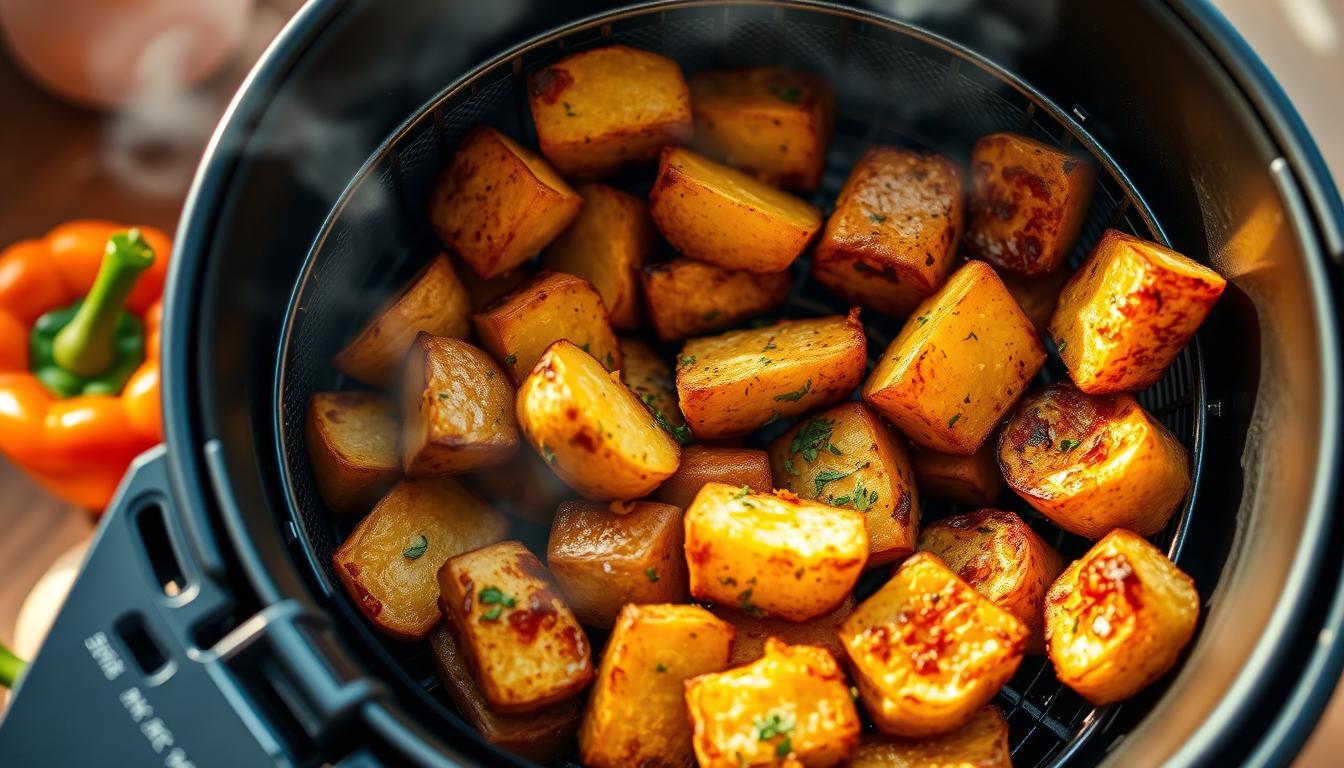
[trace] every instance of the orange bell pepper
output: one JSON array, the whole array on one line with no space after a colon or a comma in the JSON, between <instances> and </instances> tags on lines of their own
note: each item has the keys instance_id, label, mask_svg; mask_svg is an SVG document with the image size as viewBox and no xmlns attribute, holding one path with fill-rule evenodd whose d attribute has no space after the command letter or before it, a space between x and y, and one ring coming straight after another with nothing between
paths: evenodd
<instances>
[{"instance_id":1,"label":"orange bell pepper","mask_svg":"<svg viewBox=\"0 0 1344 768\"><path fill-rule=\"evenodd\" d=\"M103 265L105 252L114 233L124 235L127 228L106 222L85 220L67 223L52 230L43 238L19 242L0 253L0 450L48 491L68 502L94 510L105 508L133 457L163 440L159 390L159 333L161 298L172 243L166 233L147 227L138 228L144 242L153 252L152 262L134 281L124 302L125 311L143 322L144 358L117 394L79 394L63 398L52 392L30 369L30 344L34 343L33 325L46 313L65 308L89 295Z\"/></svg>"}]
</instances>

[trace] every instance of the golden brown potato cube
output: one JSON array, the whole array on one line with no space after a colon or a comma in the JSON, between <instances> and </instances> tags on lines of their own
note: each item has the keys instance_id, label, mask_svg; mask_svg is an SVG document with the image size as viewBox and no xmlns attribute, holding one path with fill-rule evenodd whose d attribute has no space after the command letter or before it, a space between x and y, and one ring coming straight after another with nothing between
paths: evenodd
<instances>
[{"instance_id":1,"label":"golden brown potato cube","mask_svg":"<svg viewBox=\"0 0 1344 768\"><path fill-rule=\"evenodd\" d=\"M466 661L447 627L440 625L429 636L430 648L438 677L463 719L492 744L524 759L542 763L554 762L573 753L581 714L580 700L571 699L525 714L500 714L491 709L476 684Z\"/></svg>"},{"instance_id":2,"label":"golden brown potato cube","mask_svg":"<svg viewBox=\"0 0 1344 768\"><path fill-rule=\"evenodd\" d=\"M1008 726L997 706L988 706L978 711L966 725L944 736L917 740L906 740L875 734L864 739L851 758L848 768L1012 768Z\"/></svg>"},{"instance_id":3,"label":"golden brown potato cube","mask_svg":"<svg viewBox=\"0 0 1344 768\"><path fill-rule=\"evenodd\" d=\"M438 572L439 605L490 709L503 714L531 712L576 696L591 680L593 673L588 639L569 608L556 593L553 580L541 562L518 541L506 541L451 557Z\"/></svg>"},{"instance_id":4,"label":"golden brown potato cube","mask_svg":"<svg viewBox=\"0 0 1344 768\"><path fill-rule=\"evenodd\" d=\"M505 464L460 478L471 485L497 509L505 514L537 524L549 526L552 521L558 504L573 495L568 486L556 476L544 459L533 450L521 449Z\"/></svg>"},{"instance_id":5,"label":"golden brown potato cube","mask_svg":"<svg viewBox=\"0 0 1344 768\"><path fill-rule=\"evenodd\" d=\"M900 560L914 552L919 529L920 509L914 476L904 442L866 405L851 400L804 421L775 440L770 447L770 458L775 488L786 488L800 497L839 507L851 507L864 514L869 541L868 568Z\"/></svg>"},{"instance_id":6,"label":"golden brown potato cube","mask_svg":"<svg viewBox=\"0 0 1344 768\"><path fill-rule=\"evenodd\" d=\"M540 157L489 126L477 126L457 147L448 167L440 177L430 200L429 219L438 237L482 278L492 278L505 274L533 256L560 234L579 213L584 200Z\"/></svg>"},{"instance_id":7,"label":"golden brown potato cube","mask_svg":"<svg viewBox=\"0 0 1344 768\"><path fill-rule=\"evenodd\" d=\"M979 450L970 455L951 454L925 450L915 451L911 459L918 489L932 498L969 506L988 506L995 502L1003 486L1003 478L998 465L997 445L992 441L986 441Z\"/></svg>"},{"instance_id":8,"label":"golden brown potato cube","mask_svg":"<svg viewBox=\"0 0 1344 768\"><path fill-rule=\"evenodd\" d=\"M1120 526L1148 536L1162 529L1188 493L1192 483L1185 447L1128 394L1088 395L1069 385L1053 385L1026 397L1000 434L998 456L1001 470L1009 486L1059 527L1090 539L1097 539Z\"/></svg>"},{"instance_id":9,"label":"golden brown potato cube","mask_svg":"<svg viewBox=\"0 0 1344 768\"><path fill-rule=\"evenodd\" d=\"M693 445L683 448L679 469L654 492L654 499L686 509L706 483L719 482L738 488L746 486L757 492L768 493L773 489L769 457L763 450Z\"/></svg>"},{"instance_id":10,"label":"golden brown potato cube","mask_svg":"<svg viewBox=\"0 0 1344 768\"><path fill-rule=\"evenodd\" d=\"M626 605L621 611L604 652L598 674L585 711L579 739L581 762L590 768L626 768L634 766L690 766L694 758L684 692L686 679L726 669L734 629L702 608L689 605Z\"/></svg>"},{"instance_id":11,"label":"golden brown potato cube","mask_svg":"<svg viewBox=\"0 0 1344 768\"><path fill-rule=\"evenodd\" d=\"M481 343L511 374L516 383L521 383L549 345L560 339L568 340L603 363L608 370L618 370L622 363L619 347L601 298L590 282L578 276L557 272L544 272L472 317Z\"/></svg>"},{"instance_id":12,"label":"golden brown potato cube","mask_svg":"<svg viewBox=\"0 0 1344 768\"><path fill-rule=\"evenodd\" d=\"M593 500L636 499L647 495L678 468L680 451L677 441L659 426L654 416L621 381L587 353L567 340L560 340L549 346L518 391L516 410L524 435L563 481L580 494Z\"/></svg>"},{"instance_id":13,"label":"golden brown potato cube","mask_svg":"<svg viewBox=\"0 0 1344 768\"><path fill-rule=\"evenodd\" d=\"M746 329L688 341L679 357L676 380L680 407L697 439L706 440L740 437L769 422L822 407L848 397L864 375L867 343L857 307L846 316L790 320L755 329Z\"/></svg>"},{"instance_id":14,"label":"golden brown potato cube","mask_svg":"<svg viewBox=\"0 0 1344 768\"><path fill-rule=\"evenodd\" d=\"M862 513L799 499L785 490L776 494L754 493L748 488L713 482L705 484L685 513L685 549L692 597L734 607L754 616L770 615L801 622L827 613L840 605L853 587L868 557L868 539Z\"/></svg>"},{"instance_id":15,"label":"golden brown potato cube","mask_svg":"<svg viewBox=\"0 0 1344 768\"><path fill-rule=\"evenodd\" d=\"M500 276L489 278L480 278L473 270L458 263L457 272L470 300L471 312L480 312L498 298L515 290L535 275L525 267L520 267Z\"/></svg>"},{"instance_id":16,"label":"golden brown potato cube","mask_svg":"<svg viewBox=\"0 0 1344 768\"><path fill-rule=\"evenodd\" d=\"M690 441L691 435L677 404L674 381L671 367L659 357L656 351L647 343L638 339L620 338L618 341L623 361L620 373L622 381L645 405L653 413L658 424L683 445Z\"/></svg>"},{"instance_id":17,"label":"golden brown potato cube","mask_svg":"<svg viewBox=\"0 0 1344 768\"><path fill-rule=\"evenodd\" d=\"M787 298L792 284L791 274L787 271L768 274L761 274L729 269L687 258L677 258L669 261L648 265L643 269L641 280L651 322L658 338L664 341L674 341L729 327L782 305Z\"/></svg>"},{"instance_id":18,"label":"golden brown potato cube","mask_svg":"<svg viewBox=\"0 0 1344 768\"><path fill-rule=\"evenodd\" d=\"M369 509L397 478L400 472L400 463L397 451L397 424L390 405L381 396L367 392L331 392L314 394L309 400L306 415L306 443L318 492L323 501L334 511L342 513L361 513Z\"/></svg>"},{"instance_id":19,"label":"golden brown potato cube","mask_svg":"<svg viewBox=\"0 0 1344 768\"><path fill-rule=\"evenodd\" d=\"M438 621L436 571L451 556L504 539L507 529L507 520L452 478L403 479L380 501L333 554L333 567L349 595L373 624L391 636L407 641L425 636Z\"/></svg>"},{"instance_id":20,"label":"golden brown potato cube","mask_svg":"<svg viewBox=\"0 0 1344 768\"><path fill-rule=\"evenodd\" d=\"M1005 270L1026 274L1046 274L1062 268L1077 237L1091 201L1095 174L1091 161L1026 137L1009 133L996 133L981 138L972 149L971 165L973 182L970 203L970 220L966 235L967 250L974 256Z\"/></svg>"},{"instance_id":21,"label":"golden brown potato cube","mask_svg":"<svg viewBox=\"0 0 1344 768\"><path fill-rule=\"evenodd\" d=\"M1072 273L1065 268L1052 273L1035 275L1023 275L1010 272L1001 272L1000 276L1009 292L1032 323L1038 334L1044 335L1058 303L1062 288Z\"/></svg>"},{"instance_id":22,"label":"golden brown potato cube","mask_svg":"<svg viewBox=\"0 0 1344 768\"><path fill-rule=\"evenodd\" d=\"M1217 272L1164 247L1114 230L1107 230L1085 263L1065 285L1049 328L1072 379L1084 392L1096 394L1141 390L1157 382L1203 321L1227 284Z\"/></svg>"},{"instance_id":23,"label":"golden brown potato cube","mask_svg":"<svg viewBox=\"0 0 1344 768\"><path fill-rule=\"evenodd\" d=\"M1119 528L1098 541L1086 555L1069 566L1049 590L1045 608L1046 642L1058 679L1098 707L1132 696L1169 671L1194 633L1200 610L1200 601L1193 580L1150 543L1132 532Z\"/></svg>"},{"instance_id":24,"label":"golden brown potato cube","mask_svg":"<svg viewBox=\"0 0 1344 768\"><path fill-rule=\"evenodd\" d=\"M834 121L834 96L828 82L819 75L776 67L759 67L735 70L700 72L690 79L690 92L695 121L694 148L704 155L737 168L773 185L812 191L820 184Z\"/></svg>"},{"instance_id":25,"label":"golden brown potato cube","mask_svg":"<svg viewBox=\"0 0 1344 768\"><path fill-rule=\"evenodd\" d=\"M981 261L971 261L960 268L937 293L920 305L879 360L863 387L863 399L876 408L918 446L931 450L968 455L976 451L1030 383L1046 359L1046 351L1030 323L992 269Z\"/></svg>"},{"instance_id":26,"label":"golden brown potato cube","mask_svg":"<svg viewBox=\"0 0 1344 768\"><path fill-rule=\"evenodd\" d=\"M693 131L689 89L676 61L656 54L620 45L614 45L576 53L531 75L528 99L542 152L564 175L585 180L610 176L624 163L652 161L664 145L687 142Z\"/></svg>"},{"instance_id":27,"label":"golden brown potato cube","mask_svg":"<svg viewBox=\"0 0 1344 768\"><path fill-rule=\"evenodd\" d=\"M971 588L934 555L921 551L904 562L885 585L857 607L841 627L840 638L850 659L859 694L875 724L885 733L906 738L925 738L949 733L965 725L1012 676L1020 663L1028 632L1019 620Z\"/></svg>"},{"instance_id":28,"label":"golden brown potato cube","mask_svg":"<svg viewBox=\"0 0 1344 768\"><path fill-rule=\"evenodd\" d=\"M768 638L773 637L791 645L810 645L824 648L837 658L843 658L843 649L837 637L838 628L854 609L855 603L851 594L836 609L824 615L802 622L793 622L781 619L750 615L738 609L721 606L711 606L710 611L716 616L732 625L735 631L730 667L755 661L764 655L764 647Z\"/></svg>"},{"instance_id":29,"label":"golden brown potato cube","mask_svg":"<svg viewBox=\"0 0 1344 768\"><path fill-rule=\"evenodd\" d=\"M788 645L773 637L765 643L764 656L752 664L694 678L686 683L686 703L693 729L693 746L700 768L738 768L742 766L802 766L822 768L839 765L850 755L859 739L860 722L844 676L834 658L823 648L805 645Z\"/></svg>"},{"instance_id":30,"label":"golden brown potato cube","mask_svg":"<svg viewBox=\"0 0 1344 768\"><path fill-rule=\"evenodd\" d=\"M626 331L640 328L642 299L639 276L640 270L652 251L654 234L645 201L604 184L583 184L576 189L584 201L583 209L571 225L543 253L543 263L547 268L581 277L589 281L601 296L612 326Z\"/></svg>"},{"instance_id":31,"label":"golden brown potato cube","mask_svg":"<svg viewBox=\"0 0 1344 768\"><path fill-rule=\"evenodd\" d=\"M421 477L463 473L496 466L505 462L516 452L519 443L514 407L514 388L507 375L489 355L465 341L421 333L407 358L403 387L402 465L408 476Z\"/></svg>"},{"instance_id":32,"label":"golden brown potato cube","mask_svg":"<svg viewBox=\"0 0 1344 768\"><path fill-rule=\"evenodd\" d=\"M852 170L818 242L812 261L812 273L817 280L845 299L896 317L905 316L940 286L952 270L964 216L960 173L955 164L941 155L879 145L866 151Z\"/></svg>"},{"instance_id":33,"label":"golden brown potato cube","mask_svg":"<svg viewBox=\"0 0 1344 768\"><path fill-rule=\"evenodd\" d=\"M445 255L440 254L431 261L428 267L395 298L385 305L351 342L333 358L333 367L372 386L391 387L400 371L405 355L418 333L427 332L437 336L464 338L470 334L470 296Z\"/></svg>"},{"instance_id":34,"label":"golden brown potato cube","mask_svg":"<svg viewBox=\"0 0 1344 768\"><path fill-rule=\"evenodd\" d=\"M1045 594L1063 568L1059 554L1013 512L994 509L984 509L974 512L945 518L927 526L919 536L919 549L939 556L947 566L968 584L1001 608L1017 617L1029 631L1026 653L1044 654L1043 609Z\"/></svg>"},{"instance_id":35,"label":"golden brown potato cube","mask_svg":"<svg viewBox=\"0 0 1344 768\"><path fill-rule=\"evenodd\" d=\"M650 194L650 213L661 234L682 255L729 269L765 273L784 271L800 255L821 227L820 211L806 202L729 167L679 147L663 149L656 181Z\"/></svg>"}]
</instances>

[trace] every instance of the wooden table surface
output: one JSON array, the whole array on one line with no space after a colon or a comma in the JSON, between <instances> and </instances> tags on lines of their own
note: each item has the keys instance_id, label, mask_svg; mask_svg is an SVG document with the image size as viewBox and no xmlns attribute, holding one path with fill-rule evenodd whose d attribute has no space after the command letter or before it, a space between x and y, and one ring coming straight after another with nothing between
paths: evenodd
<instances>
[{"instance_id":1,"label":"wooden table surface","mask_svg":"<svg viewBox=\"0 0 1344 768\"><path fill-rule=\"evenodd\" d=\"M192 92L167 93L113 115L95 113L60 102L28 82L0 46L0 102L6 106L0 134L0 246L40 234L62 222L83 216L174 229L197 160L231 93L299 0L264 0L252 18L246 40L226 69ZM1316 136L1337 179L1344 180L1344 103L1339 97L1338 74L1344 71L1344 0L1215 0L1278 76ZM92 533L92 518L45 495L15 468L0 462L0 560L8 569L0 587L0 641L12 642L14 620L24 597L53 560ZM1323 768L1344 763L1344 696L1337 692L1326 717L1296 765L1300 768Z\"/></svg>"}]
</instances>

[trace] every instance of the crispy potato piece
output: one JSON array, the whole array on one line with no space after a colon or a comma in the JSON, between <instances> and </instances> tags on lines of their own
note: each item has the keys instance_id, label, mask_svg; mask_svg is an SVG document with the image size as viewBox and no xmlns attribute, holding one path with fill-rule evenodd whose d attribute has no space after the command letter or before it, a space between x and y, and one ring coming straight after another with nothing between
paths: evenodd
<instances>
[{"instance_id":1,"label":"crispy potato piece","mask_svg":"<svg viewBox=\"0 0 1344 768\"><path fill-rule=\"evenodd\" d=\"M390 405L381 396L367 392L329 392L314 394L307 403L305 440L318 493L327 506L338 513L361 513L369 509L395 481L401 472L397 449L397 424Z\"/></svg>"},{"instance_id":2,"label":"crispy potato piece","mask_svg":"<svg viewBox=\"0 0 1344 768\"><path fill-rule=\"evenodd\" d=\"M347 592L374 625L397 639L412 640L425 636L438 621L436 571L450 557L503 539L508 529L506 519L452 478L403 479L380 501L333 554L333 567Z\"/></svg>"},{"instance_id":3,"label":"crispy potato piece","mask_svg":"<svg viewBox=\"0 0 1344 768\"><path fill-rule=\"evenodd\" d=\"M572 496L572 491L556 475L542 457L532 450L525 449L517 451L509 462L494 468L460 478L475 488L501 512L532 523L549 526L561 501Z\"/></svg>"},{"instance_id":4,"label":"crispy potato piece","mask_svg":"<svg viewBox=\"0 0 1344 768\"><path fill-rule=\"evenodd\" d=\"M967 583L1001 608L1017 617L1029 631L1025 653L1044 654L1043 606L1046 592L1064 567L1059 554L1013 512L994 509L984 509L974 512L945 518L926 527L919 536L918 549L938 555L948 567Z\"/></svg>"},{"instance_id":5,"label":"crispy potato piece","mask_svg":"<svg viewBox=\"0 0 1344 768\"><path fill-rule=\"evenodd\" d=\"M506 462L517 450L519 441L513 405L514 388L501 367L485 352L462 340L434 336L421 332L407 358L403 386L402 412L405 419L401 442L402 464L407 476L419 477L455 474L492 467Z\"/></svg>"},{"instance_id":6,"label":"crispy potato piece","mask_svg":"<svg viewBox=\"0 0 1344 768\"><path fill-rule=\"evenodd\" d=\"M427 332L437 336L464 338L470 334L470 297L446 256L440 253L414 281L380 310L374 318L331 360L335 368L372 386L389 387L395 382L407 350L420 332Z\"/></svg>"},{"instance_id":7,"label":"crispy potato piece","mask_svg":"<svg viewBox=\"0 0 1344 768\"><path fill-rule=\"evenodd\" d=\"M480 312L498 298L513 291L534 277L534 273L523 265L505 274L487 279L479 277L471 268L463 266L460 262L455 264L459 277L469 296L472 313Z\"/></svg>"},{"instance_id":8,"label":"crispy potato piece","mask_svg":"<svg viewBox=\"0 0 1344 768\"><path fill-rule=\"evenodd\" d=\"M683 448L679 469L654 492L654 499L686 509L705 484L711 482L719 482L738 488L746 486L757 492L768 493L773 489L768 455L762 450L693 445Z\"/></svg>"},{"instance_id":9,"label":"crispy potato piece","mask_svg":"<svg viewBox=\"0 0 1344 768\"><path fill-rule=\"evenodd\" d=\"M726 669L734 629L701 607L686 605L626 605L621 611L607 645L585 713L580 734L580 759L588 768L626 768L630 766L690 766L694 760L690 725L687 719L684 689L686 679Z\"/></svg>"},{"instance_id":10,"label":"crispy potato piece","mask_svg":"<svg viewBox=\"0 0 1344 768\"><path fill-rule=\"evenodd\" d=\"M569 340L605 364L608 370L618 370L622 364L619 346L608 320L605 305L591 283L580 277L564 273L544 271L516 290L502 297L473 318L481 343L511 373L516 383L521 383L549 345L560 339Z\"/></svg>"},{"instance_id":11,"label":"crispy potato piece","mask_svg":"<svg viewBox=\"0 0 1344 768\"><path fill-rule=\"evenodd\" d=\"M853 587L868 557L868 537L861 512L801 500L786 491L775 494L754 493L748 488L713 482L705 484L685 513L685 549L689 570L691 594L696 598L736 607L754 616L774 615L793 621L804 621L828 613L840 605Z\"/></svg>"},{"instance_id":12,"label":"crispy potato piece","mask_svg":"<svg viewBox=\"0 0 1344 768\"><path fill-rule=\"evenodd\" d=\"M878 145L867 150L853 168L819 240L812 259L812 274L817 280L848 301L897 317L905 316L943 283L951 271L964 218L961 175L956 165L941 155Z\"/></svg>"},{"instance_id":13,"label":"crispy potato piece","mask_svg":"<svg viewBox=\"0 0 1344 768\"><path fill-rule=\"evenodd\" d=\"M680 148L663 149L658 174L650 195L650 213L658 229L673 247L683 255L730 269L764 273L784 271L801 254L821 227L820 211L806 202L726 166Z\"/></svg>"},{"instance_id":14,"label":"crispy potato piece","mask_svg":"<svg viewBox=\"0 0 1344 768\"><path fill-rule=\"evenodd\" d=\"M967 251L1001 269L1027 274L1046 274L1062 267L1077 237L1091 201L1095 175L1091 161L1026 137L1007 132L983 136L973 147L971 163L973 181L970 205L971 217L966 236Z\"/></svg>"},{"instance_id":15,"label":"crispy potato piece","mask_svg":"<svg viewBox=\"0 0 1344 768\"><path fill-rule=\"evenodd\" d=\"M838 628L854 609L855 603L852 595L846 597L836 609L824 615L802 622L793 622L781 619L749 615L739 609L716 605L710 607L710 611L716 616L732 625L735 630L730 666L736 666L755 661L764 655L764 647L768 638L773 637L791 645L810 645L824 648L837 658L843 658L843 649L837 637Z\"/></svg>"},{"instance_id":16,"label":"crispy potato piece","mask_svg":"<svg viewBox=\"0 0 1344 768\"><path fill-rule=\"evenodd\" d=\"M811 191L820 184L834 121L835 99L828 82L819 75L776 67L759 67L733 70L700 72L690 79L690 93L695 122L694 148L708 157L740 169L770 184Z\"/></svg>"},{"instance_id":17,"label":"crispy potato piece","mask_svg":"<svg viewBox=\"0 0 1344 768\"><path fill-rule=\"evenodd\" d=\"M1114 230L1107 230L1084 264L1064 287L1050 327L1061 357L1078 388L1093 394L1142 390L1158 381L1204 320L1227 284L1218 273L1170 249Z\"/></svg>"},{"instance_id":18,"label":"crispy potato piece","mask_svg":"<svg viewBox=\"0 0 1344 768\"><path fill-rule=\"evenodd\" d=\"M1045 629L1049 655L1059 679L1098 707L1130 697L1169 671L1195 631L1201 604L1193 580L1151 544L1132 532L1119 528L1098 541L1084 557L1069 566L1050 589L1045 602Z\"/></svg>"},{"instance_id":19,"label":"crispy potato piece","mask_svg":"<svg viewBox=\"0 0 1344 768\"><path fill-rule=\"evenodd\" d=\"M880 359L863 387L863 399L876 408L916 444L930 450L969 455L980 447L1044 363L1046 352L1030 323L993 270L983 262L970 261L959 269L938 292L921 304Z\"/></svg>"},{"instance_id":20,"label":"crispy potato piece","mask_svg":"<svg viewBox=\"0 0 1344 768\"><path fill-rule=\"evenodd\" d=\"M761 274L729 269L686 258L647 265L642 272L641 280L651 322L660 340L667 341L678 340L729 327L782 305L787 298L792 284L791 274L787 271L768 274Z\"/></svg>"},{"instance_id":21,"label":"crispy potato piece","mask_svg":"<svg viewBox=\"0 0 1344 768\"><path fill-rule=\"evenodd\" d=\"M979 450L969 456L925 450L913 451L912 464L918 489L929 497L969 506L988 506L995 502L1003 486L1003 478L998 465L997 445L992 441L986 441Z\"/></svg>"},{"instance_id":22,"label":"crispy potato piece","mask_svg":"<svg viewBox=\"0 0 1344 768\"><path fill-rule=\"evenodd\" d=\"M679 358L676 379L680 407L696 437L703 440L740 437L769 422L818 408L848 397L862 377L866 364L867 342L857 307L844 316L784 321L760 328L740 330L688 341Z\"/></svg>"},{"instance_id":23,"label":"crispy potato piece","mask_svg":"<svg viewBox=\"0 0 1344 768\"><path fill-rule=\"evenodd\" d=\"M1022 275L1006 271L999 273L1006 287L1035 328L1038 334L1046 334L1049 323L1057 306L1062 288L1072 274L1070 270L1063 268L1051 273L1034 275Z\"/></svg>"},{"instance_id":24,"label":"crispy potato piece","mask_svg":"<svg viewBox=\"0 0 1344 768\"><path fill-rule=\"evenodd\" d=\"M1021 622L967 585L935 555L921 551L904 562L887 583L854 611L841 627L840 638L851 661L859 693L874 723L885 733L906 738L925 738L949 733L965 725L1013 675L1019 665L1028 634Z\"/></svg>"},{"instance_id":25,"label":"crispy potato piece","mask_svg":"<svg viewBox=\"0 0 1344 768\"><path fill-rule=\"evenodd\" d=\"M693 746L700 768L732 768L781 765L826 768L843 763L858 742L860 722L841 669L829 652L816 646L790 645L771 637L765 644L764 656L752 664L691 679L686 684L686 703L693 729Z\"/></svg>"},{"instance_id":26,"label":"crispy potato piece","mask_svg":"<svg viewBox=\"0 0 1344 768\"><path fill-rule=\"evenodd\" d=\"M662 146L689 141L693 130L689 89L676 61L656 54L620 45L614 45L576 53L531 75L528 99L542 152L564 175L585 180L609 176L625 163L652 161Z\"/></svg>"},{"instance_id":27,"label":"crispy potato piece","mask_svg":"<svg viewBox=\"0 0 1344 768\"><path fill-rule=\"evenodd\" d=\"M770 444L770 459L775 487L789 490L803 498L839 507L852 507L864 514L869 541L868 568L900 560L914 552L919 529L920 507L912 469L904 442L864 403L848 401L797 425Z\"/></svg>"},{"instance_id":28,"label":"crispy potato piece","mask_svg":"<svg viewBox=\"0 0 1344 768\"><path fill-rule=\"evenodd\" d=\"M438 570L439 606L491 710L504 714L531 712L578 695L593 677L589 641L568 606L557 596L551 576L537 558L518 541L506 541L452 557Z\"/></svg>"},{"instance_id":29,"label":"crispy potato piece","mask_svg":"<svg viewBox=\"0 0 1344 768\"><path fill-rule=\"evenodd\" d=\"M581 277L589 281L601 296L612 327L624 330L635 330L641 326L641 305L640 270L653 250L654 232L645 201L604 184L583 184L576 189L585 202L580 215L543 253L543 263L547 268Z\"/></svg>"},{"instance_id":30,"label":"crispy potato piece","mask_svg":"<svg viewBox=\"0 0 1344 768\"><path fill-rule=\"evenodd\" d=\"M472 677L468 664L448 629L440 624L429 636L430 648L438 677L462 717L490 743L524 759L542 763L558 761L574 751L582 709L578 699L570 699L536 711L514 715L495 713L489 706Z\"/></svg>"},{"instance_id":31,"label":"crispy potato piece","mask_svg":"<svg viewBox=\"0 0 1344 768\"><path fill-rule=\"evenodd\" d=\"M1012 768L1008 726L997 706L988 706L978 711L965 726L944 736L918 740L903 740L877 734L865 738L855 752L849 764L850 768Z\"/></svg>"},{"instance_id":32,"label":"crispy potato piece","mask_svg":"<svg viewBox=\"0 0 1344 768\"><path fill-rule=\"evenodd\" d=\"M658 425L653 415L614 373L609 374L599 362L569 341L561 340L549 346L518 391L516 411L525 436L567 485L592 500L635 499L647 495L678 468L680 451L677 441Z\"/></svg>"},{"instance_id":33,"label":"crispy potato piece","mask_svg":"<svg viewBox=\"0 0 1344 768\"><path fill-rule=\"evenodd\" d=\"M684 444L689 441L691 436L677 403L674 380L671 367L663 361L649 344L638 339L618 338L623 364L620 372L622 380L655 416L656 421L680 443Z\"/></svg>"},{"instance_id":34,"label":"crispy potato piece","mask_svg":"<svg viewBox=\"0 0 1344 768\"><path fill-rule=\"evenodd\" d=\"M1007 485L1062 529L1093 539L1099 538L1119 526L1149 536L1162 529L1190 490L1192 479L1184 446L1128 394L1087 395L1068 385L1053 385L1028 396L1007 423L999 439L998 458Z\"/></svg>"}]
</instances>

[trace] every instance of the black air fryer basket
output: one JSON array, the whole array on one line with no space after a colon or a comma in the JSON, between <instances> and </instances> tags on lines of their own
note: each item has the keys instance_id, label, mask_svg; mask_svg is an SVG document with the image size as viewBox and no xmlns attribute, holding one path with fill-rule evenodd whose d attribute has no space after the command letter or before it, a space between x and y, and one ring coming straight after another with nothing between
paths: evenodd
<instances>
[{"instance_id":1,"label":"black air fryer basket","mask_svg":"<svg viewBox=\"0 0 1344 768\"><path fill-rule=\"evenodd\" d=\"M1072 258L1076 265L1109 226L1161 242L1215 266L1230 287L1193 343L1140 401L1184 441L1193 461L1194 492L1155 542L1197 580L1205 611L1200 631L1178 670L1132 701L1097 710L1057 682L1045 658L1029 656L997 701L1009 720L1015 766L1285 763L1310 732L1340 672L1344 523L1334 505L1340 407L1336 295L1344 244L1344 211L1315 149L1271 79L1222 19L1201 2L990 3L657 2L617 8L600 3L316 0L299 13L255 70L212 142L178 233L164 335L167 446L141 459L105 520L91 559L0 730L0 764L82 764L94 753L115 764L515 764L467 728L440 690L425 646L388 640L370 628L340 589L330 566L332 553L354 522L330 515L316 496L304 446L304 405L313 392L352 387L328 359L382 301L440 249L423 213L431 188L457 142L478 122L535 144L524 88L526 74L576 50L619 42L674 57L686 70L775 63L822 73L837 91L837 122L829 163L813 203L828 210L854 161L873 142L932 149L964 164L976 137L1004 129L1091 154L1099 168L1096 194ZM784 317L838 313L846 306L809 279L800 262ZM873 353L885 348L900 324L865 313ZM1040 524L1066 557L1081 555L1087 543ZM543 550L546 533L515 521L514 535ZM647 193L648 170L618 180L636 194ZM1055 360L1042 378L1064 377ZM930 505L929 519L953 510Z\"/></svg>"}]
</instances>

